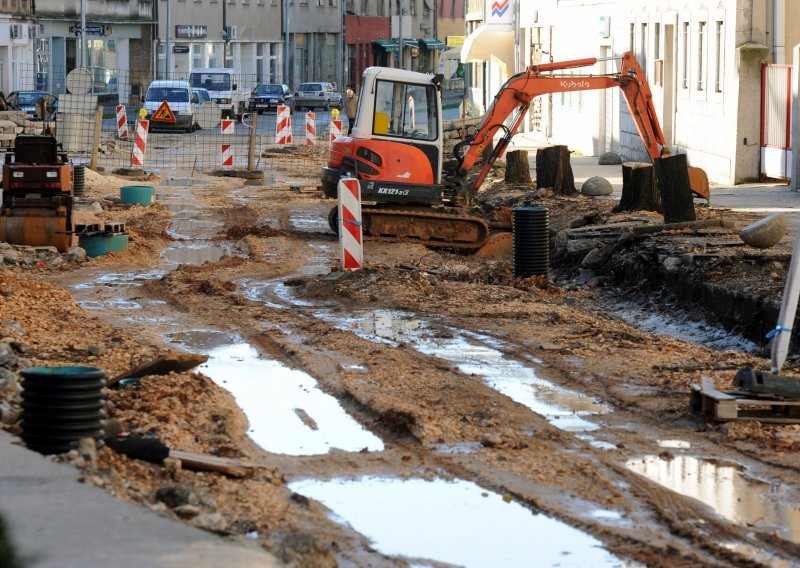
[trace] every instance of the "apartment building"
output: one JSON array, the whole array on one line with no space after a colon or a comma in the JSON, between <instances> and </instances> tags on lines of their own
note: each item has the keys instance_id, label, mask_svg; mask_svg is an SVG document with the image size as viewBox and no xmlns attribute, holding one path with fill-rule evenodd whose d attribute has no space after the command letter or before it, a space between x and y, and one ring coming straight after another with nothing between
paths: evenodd
<instances>
[{"instance_id":1,"label":"apartment building","mask_svg":"<svg viewBox=\"0 0 800 568\"><path fill-rule=\"evenodd\" d=\"M35 88L35 66L42 63L46 63L46 57L42 58L43 54L39 40L40 27L34 24L31 0L6 0L0 7L2 11L0 15L0 91L6 94L13 90L30 89ZM26 72L31 69L34 73Z\"/></svg>"}]
</instances>

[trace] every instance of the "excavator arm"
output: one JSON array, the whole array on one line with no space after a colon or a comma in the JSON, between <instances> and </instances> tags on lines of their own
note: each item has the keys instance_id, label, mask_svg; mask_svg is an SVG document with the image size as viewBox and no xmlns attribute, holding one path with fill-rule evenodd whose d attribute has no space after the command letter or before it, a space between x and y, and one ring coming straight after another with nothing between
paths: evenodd
<instances>
[{"instance_id":1,"label":"excavator arm","mask_svg":"<svg viewBox=\"0 0 800 568\"><path fill-rule=\"evenodd\" d=\"M465 176L473 169L500 129L504 134L492 149L472 187L473 196L483 183L493 163L502 156L522 122L534 98L542 94L603 89L619 87L622 91L641 138L651 159L661 157L665 141L652 100L652 94L642 69L632 52L625 52L621 57L621 64L618 72L611 75L570 74L557 72L572 69L591 66L600 61L597 57L531 66L525 71L510 78L500 90L472 138L458 145L455 150L460 175ZM511 116L510 127L504 123Z\"/></svg>"}]
</instances>

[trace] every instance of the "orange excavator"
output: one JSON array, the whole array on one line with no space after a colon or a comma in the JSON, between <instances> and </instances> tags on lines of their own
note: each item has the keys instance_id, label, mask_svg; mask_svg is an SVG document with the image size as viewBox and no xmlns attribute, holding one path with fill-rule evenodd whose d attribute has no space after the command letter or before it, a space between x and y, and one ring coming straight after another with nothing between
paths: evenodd
<instances>
[{"instance_id":1,"label":"orange excavator","mask_svg":"<svg viewBox=\"0 0 800 568\"><path fill-rule=\"evenodd\" d=\"M620 57L620 71L609 75L575 74L574 69L593 66L599 59L591 58L535 65L510 78L499 91L479 126L470 138L456 144L452 159L443 155L444 138L440 92L442 76L390 68L370 67L364 72L357 116L350 136L336 138L332 144L327 166L323 167L321 176L324 195L335 198L339 179L345 176L358 178L361 187L363 231L365 235L384 240L412 241L427 245L475 250L490 245L492 232L511 230L507 222L492 222L474 206L474 197L495 161L502 156L521 124L534 98L541 94L615 88L622 90L642 140L652 160L664 154L664 140L645 75L633 53L627 52ZM693 192L708 200L708 186L701 181L693 184ZM329 214L329 223L335 232L338 228L335 206Z\"/></svg>"}]
</instances>

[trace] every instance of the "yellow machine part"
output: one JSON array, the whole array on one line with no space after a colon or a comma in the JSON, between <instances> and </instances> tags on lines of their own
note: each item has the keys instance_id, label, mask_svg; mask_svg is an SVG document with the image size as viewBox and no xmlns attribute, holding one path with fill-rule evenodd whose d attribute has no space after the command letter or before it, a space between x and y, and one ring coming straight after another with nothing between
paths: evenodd
<instances>
[{"instance_id":1,"label":"yellow machine part","mask_svg":"<svg viewBox=\"0 0 800 568\"><path fill-rule=\"evenodd\" d=\"M53 246L60 252L67 252L71 245L71 234L67 225L67 212L66 207L61 206L55 209L36 207L16 207L0 215L0 242L6 242L10 244L33 246Z\"/></svg>"}]
</instances>

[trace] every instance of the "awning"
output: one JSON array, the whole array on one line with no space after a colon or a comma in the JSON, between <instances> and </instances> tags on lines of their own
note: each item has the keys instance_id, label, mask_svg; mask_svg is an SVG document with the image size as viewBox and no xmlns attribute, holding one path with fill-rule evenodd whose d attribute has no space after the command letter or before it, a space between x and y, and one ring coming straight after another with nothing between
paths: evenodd
<instances>
[{"instance_id":1,"label":"awning","mask_svg":"<svg viewBox=\"0 0 800 568\"><path fill-rule=\"evenodd\" d=\"M461 63L484 62L495 62L505 67L507 76L510 70L514 70L514 57L515 43L513 30L498 30L486 25L481 25L465 38L461 51Z\"/></svg>"},{"instance_id":2,"label":"awning","mask_svg":"<svg viewBox=\"0 0 800 568\"><path fill-rule=\"evenodd\" d=\"M383 49L388 52L394 52L399 51L399 44L397 41L389 39L379 39L377 40L373 40L372 43L373 45Z\"/></svg>"},{"instance_id":3,"label":"awning","mask_svg":"<svg viewBox=\"0 0 800 568\"><path fill-rule=\"evenodd\" d=\"M404 38L403 41L405 47L419 47L419 40L412 38Z\"/></svg>"},{"instance_id":4,"label":"awning","mask_svg":"<svg viewBox=\"0 0 800 568\"><path fill-rule=\"evenodd\" d=\"M424 38L419 41L424 47L430 50L436 49L437 50L443 50L445 46L443 42L437 38Z\"/></svg>"}]
</instances>

